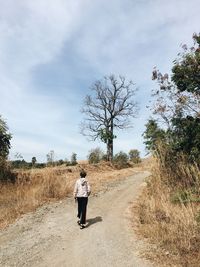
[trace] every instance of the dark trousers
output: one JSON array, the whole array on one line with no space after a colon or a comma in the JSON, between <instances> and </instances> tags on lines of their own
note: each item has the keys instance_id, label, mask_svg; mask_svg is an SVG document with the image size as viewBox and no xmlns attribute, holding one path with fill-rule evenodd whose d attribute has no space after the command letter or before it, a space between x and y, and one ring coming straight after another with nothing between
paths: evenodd
<instances>
[{"instance_id":1,"label":"dark trousers","mask_svg":"<svg viewBox=\"0 0 200 267\"><path fill-rule=\"evenodd\" d=\"M78 213L77 217L81 220L80 221L81 224L85 224L86 222L86 213L87 209L88 197L77 197L78 205Z\"/></svg>"}]
</instances>

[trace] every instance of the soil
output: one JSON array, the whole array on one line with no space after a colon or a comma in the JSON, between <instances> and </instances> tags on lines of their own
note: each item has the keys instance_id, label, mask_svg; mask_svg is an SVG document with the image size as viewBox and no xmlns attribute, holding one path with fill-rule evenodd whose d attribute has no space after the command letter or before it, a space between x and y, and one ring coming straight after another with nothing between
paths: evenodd
<instances>
[{"instance_id":1,"label":"soil","mask_svg":"<svg viewBox=\"0 0 200 267\"><path fill-rule=\"evenodd\" d=\"M150 173L143 171L126 178L126 179L114 182L106 187L106 190L102 191L95 195L91 195L88 202L87 219L87 225L85 229L81 230L78 225L76 216L77 210L77 205L72 197L54 203L50 203L43 206L36 211L25 215L7 228L0 231L0 266L10 267L15 266L43 267L46 266L60 267L64 266L81 267L87 266L100 267L121 267L125 266L130 267L153 267L152 263L148 262L140 257L140 251L146 246L142 241L137 239L132 227L133 220L131 211L132 203L136 199L139 194L141 186L144 180Z\"/></svg>"}]
</instances>

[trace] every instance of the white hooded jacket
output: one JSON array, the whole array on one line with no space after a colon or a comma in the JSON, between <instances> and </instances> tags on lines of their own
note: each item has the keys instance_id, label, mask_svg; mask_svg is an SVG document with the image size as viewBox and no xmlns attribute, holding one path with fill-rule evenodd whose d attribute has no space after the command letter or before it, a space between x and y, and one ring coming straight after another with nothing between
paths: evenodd
<instances>
[{"instance_id":1,"label":"white hooded jacket","mask_svg":"<svg viewBox=\"0 0 200 267\"><path fill-rule=\"evenodd\" d=\"M76 181L74 189L74 197L87 197L90 195L91 189L90 191L90 186L88 182L85 178L80 178Z\"/></svg>"}]
</instances>

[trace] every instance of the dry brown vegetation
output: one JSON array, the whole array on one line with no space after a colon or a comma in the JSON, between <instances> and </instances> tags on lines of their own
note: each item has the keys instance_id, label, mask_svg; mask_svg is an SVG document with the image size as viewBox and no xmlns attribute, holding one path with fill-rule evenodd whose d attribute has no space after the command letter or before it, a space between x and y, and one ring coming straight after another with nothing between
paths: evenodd
<instances>
[{"instance_id":1,"label":"dry brown vegetation","mask_svg":"<svg viewBox=\"0 0 200 267\"><path fill-rule=\"evenodd\" d=\"M152 244L150 251L146 252L146 256L160 263L165 266L174 266L195 267L200 266L200 219L199 184L200 172L197 166L187 164L182 158L174 167L175 171L163 164L162 160L154 160L154 166L152 170L152 176L147 180L146 185L134 209L138 219L137 224L138 233L149 240Z\"/></svg>"},{"instance_id":2,"label":"dry brown vegetation","mask_svg":"<svg viewBox=\"0 0 200 267\"><path fill-rule=\"evenodd\" d=\"M50 167L42 169L34 169L26 171L20 170L17 174L17 182L14 184L5 184L0 185L0 228L4 228L10 223L23 214L27 212L32 211L44 203L51 200L56 200L64 198L67 196L72 196L73 189L75 181L79 176L80 169L85 169L87 172L87 177L91 185L93 194L100 190L104 190L107 184L115 180L122 179L127 176L132 174L137 171L137 168L128 168L120 170L116 170L110 165L106 163L92 165L82 162L77 165L72 167L67 167L63 166L57 167Z\"/></svg>"}]
</instances>

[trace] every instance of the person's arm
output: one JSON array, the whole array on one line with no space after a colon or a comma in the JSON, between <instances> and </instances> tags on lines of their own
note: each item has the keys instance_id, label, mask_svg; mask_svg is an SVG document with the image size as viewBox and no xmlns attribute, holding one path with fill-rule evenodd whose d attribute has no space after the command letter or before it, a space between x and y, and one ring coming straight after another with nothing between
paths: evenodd
<instances>
[{"instance_id":1,"label":"person's arm","mask_svg":"<svg viewBox=\"0 0 200 267\"><path fill-rule=\"evenodd\" d=\"M91 188L88 181L87 182L87 189L88 197L91 193Z\"/></svg>"},{"instance_id":2,"label":"person's arm","mask_svg":"<svg viewBox=\"0 0 200 267\"><path fill-rule=\"evenodd\" d=\"M77 181L76 181L73 194L74 196L75 199L77 197L78 187Z\"/></svg>"}]
</instances>

